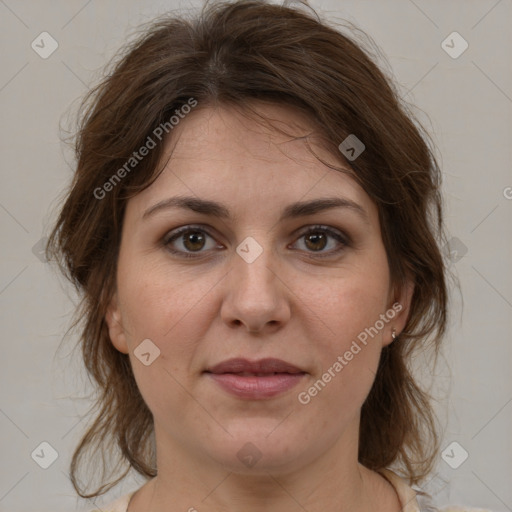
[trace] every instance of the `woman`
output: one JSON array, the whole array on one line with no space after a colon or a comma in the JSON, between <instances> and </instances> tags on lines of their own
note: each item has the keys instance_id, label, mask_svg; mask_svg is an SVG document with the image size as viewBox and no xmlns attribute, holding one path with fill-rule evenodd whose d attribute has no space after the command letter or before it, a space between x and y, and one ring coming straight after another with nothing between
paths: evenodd
<instances>
[{"instance_id":1,"label":"woman","mask_svg":"<svg viewBox=\"0 0 512 512\"><path fill-rule=\"evenodd\" d=\"M194 22L170 16L154 22L126 52L103 82L88 95L77 140L76 175L47 248L83 294L81 342L85 364L100 391L97 416L74 453L70 478L81 497L97 497L116 485L132 467L149 481L101 510L131 512L181 510L325 510L389 512L427 510L427 496L411 488L430 475L440 444L430 400L407 369L414 352L430 347L438 351L447 321L446 271L438 244L443 236L439 170L424 133L400 103L396 91L362 47L308 13L259 1L209 4ZM82 484L78 475L84 459L95 464L98 485ZM129 465L123 474L107 469L112 460Z\"/></svg>"}]
</instances>

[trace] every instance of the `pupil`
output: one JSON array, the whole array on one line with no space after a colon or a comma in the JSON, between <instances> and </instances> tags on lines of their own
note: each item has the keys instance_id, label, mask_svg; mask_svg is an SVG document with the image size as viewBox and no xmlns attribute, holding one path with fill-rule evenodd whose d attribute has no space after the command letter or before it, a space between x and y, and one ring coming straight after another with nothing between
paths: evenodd
<instances>
[{"instance_id":1,"label":"pupil","mask_svg":"<svg viewBox=\"0 0 512 512\"><path fill-rule=\"evenodd\" d=\"M307 238L306 239L306 245L310 245L307 242L312 241L314 246L316 244L321 240L323 242L320 247L316 246L317 247L311 247L309 248L318 249L323 249L325 246L325 234L309 234Z\"/></svg>"},{"instance_id":2,"label":"pupil","mask_svg":"<svg viewBox=\"0 0 512 512\"><path fill-rule=\"evenodd\" d=\"M196 250L201 248L204 243L204 239L203 235L197 232L192 232L192 233L188 235L185 239L185 244L189 250ZM199 246L194 246L195 244L199 244ZM192 247L189 246L192 244Z\"/></svg>"}]
</instances>

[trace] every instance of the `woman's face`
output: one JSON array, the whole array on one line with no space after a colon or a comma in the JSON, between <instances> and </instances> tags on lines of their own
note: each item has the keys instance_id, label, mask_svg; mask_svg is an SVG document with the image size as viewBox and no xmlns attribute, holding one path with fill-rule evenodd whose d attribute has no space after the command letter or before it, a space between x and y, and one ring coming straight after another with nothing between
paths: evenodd
<instances>
[{"instance_id":1,"label":"woman's face","mask_svg":"<svg viewBox=\"0 0 512 512\"><path fill-rule=\"evenodd\" d=\"M360 410L374 380L381 349L392 341L392 328L399 333L405 324L412 288L395 296L391 286L387 258L380 231L377 208L362 188L349 176L326 167L308 152L304 140L293 140L242 116L230 107L195 109L174 128L172 145L167 143L166 151L175 150L164 171L151 186L127 202L118 263L117 289L107 315L112 342L119 351L129 354L138 387L154 417L158 451L164 449L239 472L291 468L310 463L320 456L356 455ZM308 134L307 119L286 107L261 105L262 112ZM213 367L234 357L257 363L253 368L228 364L212 374ZM269 358L281 360L291 366L257 366L258 361ZM307 206L326 199L339 201L339 206L328 208ZM315 145L316 152L330 163L341 164Z\"/></svg>"}]
</instances>

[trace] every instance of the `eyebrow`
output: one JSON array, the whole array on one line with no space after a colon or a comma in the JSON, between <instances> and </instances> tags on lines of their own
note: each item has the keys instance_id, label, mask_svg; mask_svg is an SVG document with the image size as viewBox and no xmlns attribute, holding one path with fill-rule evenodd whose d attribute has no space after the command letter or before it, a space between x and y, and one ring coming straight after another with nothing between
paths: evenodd
<instances>
[{"instance_id":1,"label":"eyebrow","mask_svg":"<svg viewBox=\"0 0 512 512\"><path fill-rule=\"evenodd\" d=\"M280 221L296 218L304 217L324 211L336 208L343 208L348 209L359 215L364 222L369 224L369 220L367 212L361 205L347 198L335 197L327 197L317 199L289 204L283 211L279 220ZM231 220L231 215L227 207L220 203L213 201L190 196L176 196L161 201L147 209L144 213L142 218L145 219L161 211L176 208L187 209L202 214L208 215L222 219Z\"/></svg>"}]
</instances>

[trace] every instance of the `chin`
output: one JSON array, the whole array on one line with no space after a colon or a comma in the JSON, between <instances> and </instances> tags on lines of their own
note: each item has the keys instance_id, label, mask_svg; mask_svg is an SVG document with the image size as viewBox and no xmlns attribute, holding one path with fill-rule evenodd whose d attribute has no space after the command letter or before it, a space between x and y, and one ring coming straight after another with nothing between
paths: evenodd
<instances>
[{"instance_id":1,"label":"chin","mask_svg":"<svg viewBox=\"0 0 512 512\"><path fill-rule=\"evenodd\" d=\"M303 453L305 447L302 441L291 434L289 429L282 428L280 434L276 428L277 422L263 421L264 427L258 430L253 425L249 428L235 432L230 428L228 429L232 436L226 435L222 441L212 440L212 445L208 447L209 455L227 470L238 474L255 475L266 475L277 472L287 473L297 468L298 461ZM210 450L215 445L215 451Z\"/></svg>"}]
</instances>

